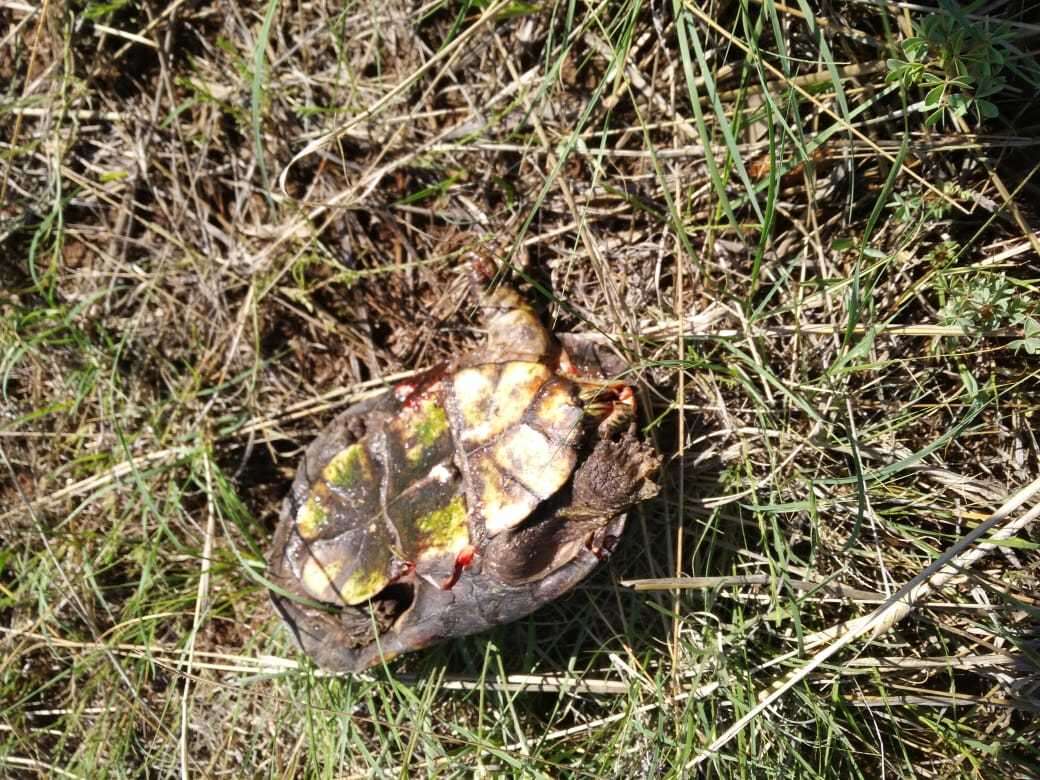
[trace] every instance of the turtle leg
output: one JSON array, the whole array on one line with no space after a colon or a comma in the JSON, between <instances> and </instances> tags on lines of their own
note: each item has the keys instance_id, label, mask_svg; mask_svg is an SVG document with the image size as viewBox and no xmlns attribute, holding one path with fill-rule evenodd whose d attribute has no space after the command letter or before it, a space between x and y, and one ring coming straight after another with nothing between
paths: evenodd
<instances>
[{"instance_id":1,"label":"turtle leg","mask_svg":"<svg viewBox=\"0 0 1040 780\"><path fill-rule=\"evenodd\" d=\"M660 459L653 448L636 438L634 422L616 441L610 438L601 439L574 475L572 504L563 511L572 517L601 516L609 517L624 511L634 504L652 497L659 491L653 478L660 466Z\"/></svg>"},{"instance_id":2,"label":"turtle leg","mask_svg":"<svg viewBox=\"0 0 1040 780\"><path fill-rule=\"evenodd\" d=\"M594 538L596 527L606 525L606 518L590 516L581 518L573 518L561 511L544 518L538 518L532 523L517 530L498 535L490 541L484 555L484 570L501 582L511 585L519 585L540 580L574 560L579 553Z\"/></svg>"},{"instance_id":3,"label":"turtle leg","mask_svg":"<svg viewBox=\"0 0 1040 780\"><path fill-rule=\"evenodd\" d=\"M503 582L514 585L540 580L578 558L584 550L601 560L609 556L617 540L613 525L632 505L655 495L658 489L653 477L659 466L659 458L652 448L638 440L632 425L618 440L604 439L598 442L590 455L575 473L569 502L546 517L537 517L519 529L498 535L490 540L484 555L484 569Z\"/></svg>"}]
</instances>

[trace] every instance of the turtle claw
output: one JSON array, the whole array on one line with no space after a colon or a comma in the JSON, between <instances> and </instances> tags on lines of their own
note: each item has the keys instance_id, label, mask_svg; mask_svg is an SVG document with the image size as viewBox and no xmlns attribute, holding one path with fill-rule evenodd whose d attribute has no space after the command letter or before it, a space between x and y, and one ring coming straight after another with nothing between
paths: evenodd
<instances>
[{"instance_id":1,"label":"turtle claw","mask_svg":"<svg viewBox=\"0 0 1040 780\"><path fill-rule=\"evenodd\" d=\"M588 550L601 562L610 557L614 550L618 542L618 537L609 534L604 536L600 544L596 544L595 537L595 533L590 533L586 540L585 545Z\"/></svg>"},{"instance_id":2,"label":"turtle claw","mask_svg":"<svg viewBox=\"0 0 1040 780\"><path fill-rule=\"evenodd\" d=\"M471 564L476 554L476 549L473 545L469 544L460 551L456 557L453 573L439 583L431 583L443 590L448 590L452 589L459 579L463 570Z\"/></svg>"},{"instance_id":3,"label":"turtle claw","mask_svg":"<svg viewBox=\"0 0 1040 780\"><path fill-rule=\"evenodd\" d=\"M600 424L601 435L605 438L626 427L636 418L636 401L633 388L625 384L617 393L617 398L613 403L607 416Z\"/></svg>"},{"instance_id":4,"label":"turtle claw","mask_svg":"<svg viewBox=\"0 0 1040 780\"><path fill-rule=\"evenodd\" d=\"M587 383L583 393L586 413L599 420L597 427L599 439L611 438L620 431L630 428L636 418L637 403L632 386L621 384L598 384Z\"/></svg>"}]
</instances>

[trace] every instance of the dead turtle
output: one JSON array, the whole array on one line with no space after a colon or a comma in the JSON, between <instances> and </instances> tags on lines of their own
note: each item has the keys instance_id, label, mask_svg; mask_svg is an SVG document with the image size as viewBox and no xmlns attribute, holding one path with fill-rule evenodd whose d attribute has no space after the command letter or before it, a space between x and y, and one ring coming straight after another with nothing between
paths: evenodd
<instances>
[{"instance_id":1,"label":"dead turtle","mask_svg":"<svg viewBox=\"0 0 1040 780\"><path fill-rule=\"evenodd\" d=\"M338 416L307 449L283 508L268 561L273 603L303 649L321 668L356 672L397 655L518 619L572 589L609 553L622 532L628 508L658 492L654 479L660 461L652 449L636 438L632 389L604 376L609 359L591 343L572 338L562 347L517 292L503 284L485 292L487 266L477 261L473 267L486 269L479 286L487 339L483 348L350 408Z\"/></svg>"}]
</instances>

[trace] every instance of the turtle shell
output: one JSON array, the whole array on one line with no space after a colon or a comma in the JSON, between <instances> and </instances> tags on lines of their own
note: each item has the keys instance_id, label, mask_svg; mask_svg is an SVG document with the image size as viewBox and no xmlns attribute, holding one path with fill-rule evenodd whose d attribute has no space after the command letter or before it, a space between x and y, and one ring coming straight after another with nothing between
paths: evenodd
<instances>
[{"instance_id":1,"label":"turtle shell","mask_svg":"<svg viewBox=\"0 0 1040 780\"><path fill-rule=\"evenodd\" d=\"M451 364L342 411L305 450L273 539L268 568L273 604L305 652L323 668L357 672L398 655L518 619L575 587L608 555L624 529L627 509L657 492L654 476L661 460L636 435L630 391L615 383L604 404L601 383L625 371L587 339L555 339L519 294L507 285L487 287L489 267L475 259L471 267L487 338L482 347Z\"/></svg>"},{"instance_id":2,"label":"turtle shell","mask_svg":"<svg viewBox=\"0 0 1040 780\"><path fill-rule=\"evenodd\" d=\"M365 430L346 446L322 460L319 473L298 501L286 558L307 595L322 603L356 606L370 600L402 576L412 573L429 580L450 577L458 555L470 545L480 548L491 538L522 523L538 506L568 482L577 462L583 412L576 385L541 363L517 360L468 366L451 373L435 372L416 384L401 386L381 399L374 412L365 416Z\"/></svg>"}]
</instances>

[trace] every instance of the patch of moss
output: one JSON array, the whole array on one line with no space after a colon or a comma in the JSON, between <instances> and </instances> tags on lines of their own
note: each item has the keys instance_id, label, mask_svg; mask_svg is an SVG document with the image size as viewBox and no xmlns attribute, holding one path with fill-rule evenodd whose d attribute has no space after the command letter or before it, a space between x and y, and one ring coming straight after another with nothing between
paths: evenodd
<instances>
[{"instance_id":1,"label":"patch of moss","mask_svg":"<svg viewBox=\"0 0 1040 780\"><path fill-rule=\"evenodd\" d=\"M432 511L418 518L416 523L427 548L451 548L460 547L468 542L468 530L465 506L461 495L455 495L447 505Z\"/></svg>"},{"instance_id":2,"label":"patch of moss","mask_svg":"<svg viewBox=\"0 0 1040 780\"><path fill-rule=\"evenodd\" d=\"M376 595L388 582L387 573L383 567L376 567L371 569L357 568L346 580L340 588L340 594L345 604L356 605Z\"/></svg>"},{"instance_id":3,"label":"patch of moss","mask_svg":"<svg viewBox=\"0 0 1040 780\"><path fill-rule=\"evenodd\" d=\"M328 521L328 514L324 507L312 496L298 512L296 520L297 532L305 539L313 539L317 537L323 527Z\"/></svg>"},{"instance_id":4,"label":"patch of moss","mask_svg":"<svg viewBox=\"0 0 1040 780\"><path fill-rule=\"evenodd\" d=\"M361 444L353 444L340 452L327 464L322 473L325 480L331 485L341 488L351 488L366 480L370 479L372 472L367 453Z\"/></svg>"},{"instance_id":5,"label":"patch of moss","mask_svg":"<svg viewBox=\"0 0 1040 780\"><path fill-rule=\"evenodd\" d=\"M448 421L443 407L433 399L427 399L421 405L418 419L410 432L410 436L416 443L408 449L406 455L409 461L414 464L422 460L424 456L448 430Z\"/></svg>"}]
</instances>

